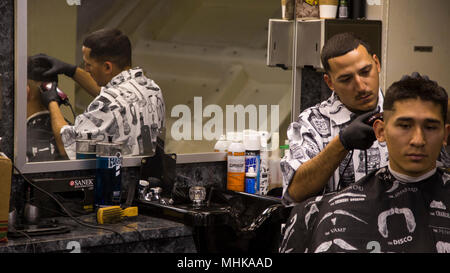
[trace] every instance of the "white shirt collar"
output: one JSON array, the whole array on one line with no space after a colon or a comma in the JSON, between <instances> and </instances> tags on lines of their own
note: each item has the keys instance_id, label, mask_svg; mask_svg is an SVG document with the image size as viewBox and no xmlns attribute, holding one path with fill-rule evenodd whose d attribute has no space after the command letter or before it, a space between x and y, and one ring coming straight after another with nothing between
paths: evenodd
<instances>
[{"instance_id":1,"label":"white shirt collar","mask_svg":"<svg viewBox=\"0 0 450 273\"><path fill-rule=\"evenodd\" d=\"M415 183L426 179L432 176L436 172L437 168L435 168L428 172L418 177L413 177L406 175L400 173L392 170L390 163L389 162L388 167L390 172L399 182L406 183Z\"/></svg>"},{"instance_id":2,"label":"white shirt collar","mask_svg":"<svg viewBox=\"0 0 450 273\"><path fill-rule=\"evenodd\" d=\"M27 122L32 119L40 115L46 114L50 114L51 113L47 110L42 111L38 112L37 112L33 114L29 117L27 118Z\"/></svg>"}]
</instances>

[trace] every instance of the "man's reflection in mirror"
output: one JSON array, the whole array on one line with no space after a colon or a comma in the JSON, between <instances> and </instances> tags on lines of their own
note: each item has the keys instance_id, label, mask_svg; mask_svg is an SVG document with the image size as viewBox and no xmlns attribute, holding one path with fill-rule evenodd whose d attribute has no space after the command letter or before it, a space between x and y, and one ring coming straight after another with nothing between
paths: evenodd
<instances>
[{"instance_id":1,"label":"man's reflection in mirror","mask_svg":"<svg viewBox=\"0 0 450 273\"><path fill-rule=\"evenodd\" d=\"M57 76L45 77L41 74L51 67L51 65L48 61L36 59L28 58L27 75L27 150L26 154L28 162L46 161L50 161L68 159L66 158L63 146L57 147L55 135L52 128L50 113L46 107L42 102L41 93L40 89L42 84L46 82L53 82L57 84L58 80Z\"/></svg>"},{"instance_id":2,"label":"man's reflection in mirror","mask_svg":"<svg viewBox=\"0 0 450 273\"><path fill-rule=\"evenodd\" d=\"M89 134L96 141L106 141L110 135L114 143L122 143L122 151L124 155L153 155L157 137L164 139L161 135L164 131L165 121L165 106L161 90L155 82L144 75L144 71L138 67L132 68L132 59L131 44L129 38L118 29L102 29L88 35L83 42L82 50L84 65L84 69L43 54L36 55L35 58L49 61L53 66L43 74L49 76L56 76L62 74L71 78L92 95L97 95L87 108L83 114L77 116L73 126L67 124L64 120L57 104L49 98L48 107L54 122L57 126L61 135L61 141L67 154L70 159L76 159L76 139L87 139Z\"/></svg>"}]
</instances>

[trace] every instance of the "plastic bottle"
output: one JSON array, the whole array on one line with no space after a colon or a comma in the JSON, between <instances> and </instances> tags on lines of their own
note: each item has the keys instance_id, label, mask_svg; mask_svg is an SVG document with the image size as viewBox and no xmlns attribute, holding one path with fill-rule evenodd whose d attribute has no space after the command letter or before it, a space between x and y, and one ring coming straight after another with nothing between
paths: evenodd
<instances>
[{"instance_id":1,"label":"plastic bottle","mask_svg":"<svg viewBox=\"0 0 450 273\"><path fill-rule=\"evenodd\" d=\"M294 0L281 0L282 15L282 19L285 20L292 20L294 17L294 7L295 5Z\"/></svg>"},{"instance_id":2,"label":"plastic bottle","mask_svg":"<svg viewBox=\"0 0 450 273\"><path fill-rule=\"evenodd\" d=\"M260 136L257 131L251 130L245 130L244 133L245 158L245 172L247 173L250 167L253 167L254 172L258 175L256 175L257 188L257 192L259 192L260 178L260 149L261 145Z\"/></svg>"},{"instance_id":3,"label":"plastic bottle","mask_svg":"<svg viewBox=\"0 0 450 273\"><path fill-rule=\"evenodd\" d=\"M339 9L338 18L343 19L347 19L348 17L348 1L346 0L340 0L339 7Z\"/></svg>"},{"instance_id":4,"label":"plastic bottle","mask_svg":"<svg viewBox=\"0 0 450 273\"><path fill-rule=\"evenodd\" d=\"M112 136L108 136L108 142L103 142L97 143L96 150L97 157L96 162L96 181L94 191L94 204L96 208L111 205L120 205L121 199L121 186L122 176L121 169L122 163L121 144L112 142Z\"/></svg>"},{"instance_id":5,"label":"plastic bottle","mask_svg":"<svg viewBox=\"0 0 450 273\"><path fill-rule=\"evenodd\" d=\"M367 1L365 0L352 0L351 3L351 7L352 19L362 19L366 18L366 5Z\"/></svg>"},{"instance_id":6,"label":"plastic bottle","mask_svg":"<svg viewBox=\"0 0 450 273\"><path fill-rule=\"evenodd\" d=\"M265 196L267 194L269 187L269 177L270 173L269 160L269 152L267 140L269 136L267 131L258 132L260 133L261 142L260 157L260 173L259 186L259 190L258 194Z\"/></svg>"},{"instance_id":7,"label":"plastic bottle","mask_svg":"<svg viewBox=\"0 0 450 273\"><path fill-rule=\"evenodd\" d=\"M246 193L255 194L258 192L257 187L257 174L254 170L251 166L245 174L245 191Z\"/></svg>"},{"instance_id":8,"label":"plastic bottle","mask_svg":"<svg viewBox=\"0 0 450 273\"><path fill-rule=\"evenodd\" d=\"M283 158L285 156L286 152L286 150L289 150L289 141L287 140L285 140L285 145L281 145L280 147L281 153L281 158Z\"/></svg>"},{"instance_id":9,"label":"plastic bottle","mask_svg":"<svg viewBox=\"0 0 450 273\"><path fill-rule=\"evenodd\" d=\"M279 133L274 132L272 135L272 147L269 160L270 175L269 182L269 190L280 187L282 187L282 174L280 164L280 158L281 160L279 145Z\"/></svg>"},{"instance_id":10,"label":"plastic bottle","mask_svg":"<svg viewBox=\"0 0 450 273\"><path fill-rule=\"evenodd\" d=\"M227 165L227 189L235 191L244 192L245 190L245 148L243 144L240 140L242 139L242 133L235 133L233 138L233 142L231 144L228 148Z\"/></svg>"},{"instance_id":11,"label":"plastic bottle","mask_svg":"<svg viewBox=\"0 0 450 273\"><path fill-rule=\"evenodd\" d=\"M217 152L227 152L228 150L229 143L226 139L225 135L221 135L221 136L217 142L216 143L214 147L214 151Z\"/></svg>"},{"instance_id":12,"label":"plastic bottle","mask_svg":"<svg viewBox=\"0 0 450 273\"><path fill-rule=\"evenodd\" d=\"M286 11L286 4L287 0L281 0L282 14L282 19L287 20Z\"/></svg>"}]
</instances>

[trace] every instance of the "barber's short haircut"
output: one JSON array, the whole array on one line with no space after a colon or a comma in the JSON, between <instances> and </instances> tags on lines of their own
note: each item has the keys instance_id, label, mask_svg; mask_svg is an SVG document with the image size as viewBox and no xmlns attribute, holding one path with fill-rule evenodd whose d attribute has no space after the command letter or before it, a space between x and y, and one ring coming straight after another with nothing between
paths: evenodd
<instances>
[{"instance_id":1,"label":"barber's short haircut","mask_svg":"<svg viewBox=\"0 0 450 273\"><path fill-rule=\"evenodd\" d=\"M370 45L365 41L358 37L354 33L348 32L340 33L333 36L327 40L322 50L321 55L321 61L324 68L327 73L331 70L330 66L328 62L329 59L337 57L342 56L355 49L360 45L364 46L369 54L373 55Z\"/></svg>"},{"instance_id":2,"label":"barber's short haircut","mask_svg":"<svg viewBox=\"0 0 450 273\"><path fill-rule=\"evenodd\" d=\"M421 76L415 77L406 77L399 81L395 82L390 86L386 92L384 100L383 109L394 111L394 103L397 101L401 101L409 99L419 99L423 101L430 101L436 104L441 106L441 113L444 123L446 122L448 103L448 95L445 89L437 84L437 82L428 79Z\"/></svg>"},{"instance_id":3,"label":"barber's short haircut","mask_svg":"<svg viewBox=\"0 0 450 273\"><path fill-rule=\"evenodd\" d=\"M132 59L131 44L129 38L125 35L118 29L102 29L92 33L87 36L83 42L83 46L91 49L90 57L98 61L103 61L101 62L109 61L119 66L119 68L123 69L128 66L131 66Z\"/></svg>"},{"instance_id":4,"label":"barber's short haircut","mask_svg":"<svg viewBox=\"0 0 450 273\"><path fill-rule=\"evenodd\" d=\"M51 69L52 65L49 61L43 58L35 58L41 55L39 54L37 55L31 56L27 58L27 79L42 82L58 82L58 77L57 75L51 76L44 76L43 73L50 69Z\"/></svg>"}]
</instances>

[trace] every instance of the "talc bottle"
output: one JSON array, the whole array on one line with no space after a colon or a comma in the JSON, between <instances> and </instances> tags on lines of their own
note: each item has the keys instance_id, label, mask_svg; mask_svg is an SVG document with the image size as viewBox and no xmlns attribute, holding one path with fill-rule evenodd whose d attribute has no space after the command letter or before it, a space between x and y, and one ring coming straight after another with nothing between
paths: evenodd
<instances>
[{"instance_id":1,"label":"talc bottle","mask_svg":"<svg viewBox=\"0 0 450 273\"><path fill-rule=\"evenodd\" d=\"M227 165L227 189L235 191L244 192L245 190L245 148L242 142L241 143L242 137L242 133L235 133L234 137L232 142L228 148Z\"/></svg>"}]
</instances>

